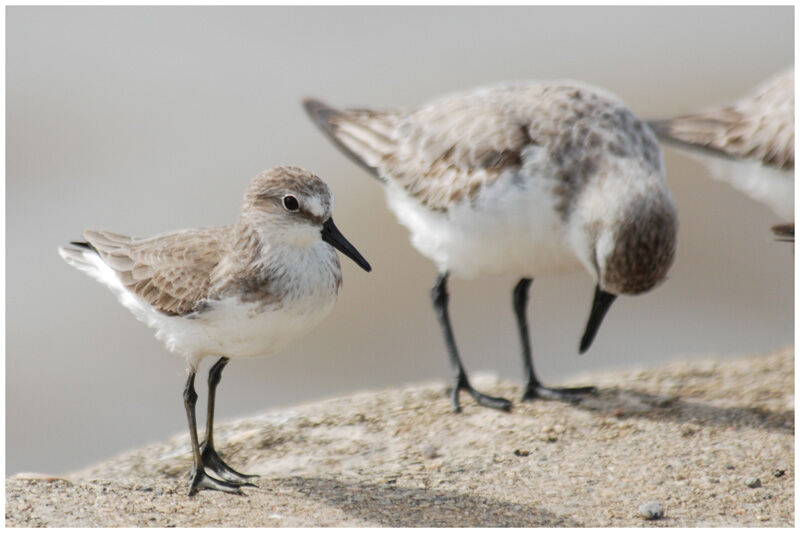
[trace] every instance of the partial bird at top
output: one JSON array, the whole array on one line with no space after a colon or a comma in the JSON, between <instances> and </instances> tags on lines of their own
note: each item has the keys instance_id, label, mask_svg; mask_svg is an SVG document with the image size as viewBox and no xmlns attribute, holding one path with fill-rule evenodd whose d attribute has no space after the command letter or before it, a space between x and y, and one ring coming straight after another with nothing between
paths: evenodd
<instances>
[{"instance_id":1,"label":"partial bird at top","mask_svg":"<svg viewBox=\"0 0 800 533\"><path fill-rule=\"evenodd\" d=\"M780 237L793 236L794 208L794 70L790 69L764 83L751 94L731 104L713 107L671 119L649 121L650 126L662 140L707 156L702 158L710 168L715 178L726 181L755 199L767 205L788 223L777 225L773 230Z\"/></svg>"}]
</instances>

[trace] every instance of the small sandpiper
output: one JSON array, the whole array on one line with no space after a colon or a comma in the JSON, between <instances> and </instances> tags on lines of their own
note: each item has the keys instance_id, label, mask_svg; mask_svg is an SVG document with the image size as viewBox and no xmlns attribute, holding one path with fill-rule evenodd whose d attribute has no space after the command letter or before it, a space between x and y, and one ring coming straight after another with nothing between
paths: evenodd
<instances>
[{"instance_id":1,"label":"small sandpiper","mask_svg":"<svg viewBox=\"0 0 800 533\"><path fill-rule=\"evenodd\" d=\"M333 195L323 180L301 168L286 166L266 170L249 183L239 217L233 225L206 229L190 229L144 238L133 238L106 231L84 231L84 240L58 249L62 259L106 285L137 318L156 330L156 335L170 350L186 358L189 368L183 396L188 420L194 464L191 476L189 496L204 488L236 493L254 477L236 472L219 457L213 444L213 421L216 386L229 359L271 355L318 324L332 309L343 280L335 247L368 272L372 267L338 230L332 219ZM194 381L199 362L206 356L220 357L208 372L209 393L205 440L200 444L196 430Z\"/></svg>"},{"instance_id":2,"label":"small sandpiper","mask_svg":"<svg viewBox=\"0 0 800 533\"><path fill-rule=\"evenodd\" d=\"M698 154L716 179L728 182L754 199L767 205L786 222L772 228L779 240L794 241L794 70L790 69L768 80L747 96L731 104L708 108L697 112L665 120L653 120L648 123L661 139L680 148L687 148L691 154Z\"/></svg>"},{"instance_id":3,"label":"small sandpiper","mask_svg":"<svg viewBox=\"0 0 800 533\"><path fill-rule=\"evenodd\" d=\"M512 406L508 400L479 393L471 386L459 356L449 320L447 282L450 274L467 279L489 274L508 273L519 276L512 300L522 346L522 354L527 383L522 400L540 397L573 400L594 387L554 388L543 386L534 371L526 315L528 292L534 276L584 269L597 281L593 304L579 348L580 354L588 349L606 313L618 294L641 294L662 282L674 258L677 230L676 208L664 178L663 156L654 133L615 96L577 82L508 84L447 96L422 107L403 110L335 109L313 98L303 101L307 113L337 147L383 183L390 208L410 231L412 244L419 252L435 262L440 273L431 291L434 309L443 332L453 373L451 400L454 411L460 411L459 390L467 391L480 405L507 410Z\"/></svg>"}]
</instances>

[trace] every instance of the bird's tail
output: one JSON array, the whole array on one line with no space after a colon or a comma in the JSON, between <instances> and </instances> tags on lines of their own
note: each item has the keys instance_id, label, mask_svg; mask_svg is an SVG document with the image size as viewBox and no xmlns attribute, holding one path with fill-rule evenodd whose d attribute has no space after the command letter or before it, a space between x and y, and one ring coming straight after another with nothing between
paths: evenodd
<instances>
[{"instance_id":1,"label":"bird's tail","mask_svg":"<svg viewBox=\"0 0 800 533\"><path fill-rule=\"evenodd\" d=\"M713 120L695 116L687 116L673 119L660 119L646 120L647 124L661 141L674 146L726 159L733 159L731 155L713 145L713 128L718 126L718 122Z\"/></svg>"},{"instance_id":2,"label":"bird's tail","mask_svg":"<svg viewBox=\"0 0 800 533\"><path fill-rule=\"evenodd\" d=\"M348 157L381 181L380 165L393 151L395 143L391 135L394 124L394 115L390 112L355 109L339 110L313 98L305 98L302 103L309 116L327 137Z\"/></svg>"},{"instance_id":3,"label":"bird's tail","mask_svg":"<svg viewBox=\"0 0 800 533\"><path fill-rule=\"evenodd\" d=\"M89 261L88 257L92 255L98 255L96 248L88 242L84 241L71 241L68 245L59 247L58 250L60 256L69 264L77 268L81 268L81 265L87 264Z\"/></svg>"},{"instance_id":4,"label":"bird's tail","mask_svg":"<svg viewBox=\"0 0 800 533\"><path fill-rule=\"evenodd\" d=\"M103 283L108 284L110 273L130 270L133 263L127 252L132 238L107 231L86 230L83 234L85 241L72 241L66 246L58 247L59 255L69 264Z\"/></svg>"},{"instance_id":5,"label":"bird's tail","mask_svg":"<svg viewBox=\"0 0 800 533\"><path fill-rule=\"evenodd\" d=\"M102 261L95 247L87 241L72 241L67 245L58 247L58 254L70 265L77 269L82 271L95 278L98 278L98 261Z\"/></svg>"}]
</instances>

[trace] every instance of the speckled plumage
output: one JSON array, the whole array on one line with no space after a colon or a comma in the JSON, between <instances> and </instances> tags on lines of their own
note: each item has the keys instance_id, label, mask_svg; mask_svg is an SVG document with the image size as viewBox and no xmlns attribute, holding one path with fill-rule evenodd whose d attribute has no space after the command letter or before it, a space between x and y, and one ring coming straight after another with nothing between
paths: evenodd
<instances>
[{"instance_id":1,"label":"speckled plumage","mask_svg":"<svg viewBox=\"0 0 800 533\"><path fill-rule=\"evenodd\" d=\"M661 259L659 267L651 269L653 276L636 275L640 283L625 282L611 288L632 293L648 290L662 279L674 253L675 209L665 183L662 153L653 132L622 102L610 93L575 82L505 84L444 97L420 107L402 110L336 109L311 98L304 103L310 115L341 149L384 182L392 209L410 230L415 246L443 269L467 277L494 272L511 272L527 275L572 270L582 262L591 273L595 263L605 264L587 246L597 237L586 228L620 229L637 195L650 196L653 206L666 212L667 229L652 232L663 246L657 252ZM502 258L515 252L496 253L492 243L505 242L504 235L518 248L532 248L524 257L509 257L498 265L469 265L479 253L478 239L489 256ZM468 252L445 251L457 240L474 241ZM470 227L470 234L461 239L458 227ZM605 206L591 199L608 195ZM637 240L614 238L638 247ZM425 243L433 233L437 235L435 244Z\"/></svg>"},{"instance_id":2,"label":"speckled plumage","mask_svg":"<svg viewBox=\"0 0 800 533\"><path fill-rule=\"evenodd\" d=\"M156 330L156 336L169 350L184 356L189 365L183 398L186 411L193 457L188 496L204 489L242 494L242 486L252 486L252 476L238 472L221 460L213 444L213 429L216 389L228 360L270 355L317 325L332 309L343 279L335 247L369 272L369 264L336 228L331 215L334 198L323 180L299 167L275 167L256 176L247 187L240 215L234 224L218 228L185 230L139 239L106 231L84 231L85 241L58 248L60 256L68 263L106 285L137 318ZM205 437L201 442L197 434L195 378L199 362L206 356L219 357L209 370Z\"/></svg>"},{"instance_id":3,"label":"speckled plumage","mask_svg":"<svg viewBox=\"0 0 800 533\"><path fill-rule=\"evenodd\" d=\"M472 389L460 360L448 316L447 280L450 274L467 279L492 274L511 274L519 277L512 299L523 347L523 360L529 381L523 399L569 395L587 391L545 388L534 374L526 318L527 293L533 277L584 269L598 282L591 313L579 350L587 350L605 314L617 294L636 294L648 291L664 280L674 258L677 235L677 212L664 178L663 157L655 135L622 101L604 91L574 82L505 84L446 96L420 107L398 110L336 109L317 100L307 99L303 104L313 120L345 154L382 181L390 208L411 234L411 242L418 251L435 262L441 274L432 288L432 303L444 335L454 376L451 400L455 411L459 410L458 390L467 390L481 405L509 410L510 401L487 396Z\"/></svg>"},{"instance_id":4,"label":"speckled plumage","mask_svg":"<svg viewBox=\"0 0 800 533\"><path fill-rule=\"evenodd\" d=\"M85 230L83 236L86 241L115 273L125 288L138 296L160 312L170 316L184 316L193 312L211 297L211 281L213 272L230 245L233 232L230 227L184 230L148 238L138 239L106 231Z\"/></svg>"},{"instance_id":5,"label":"speckled plumage","mask_svg":"<svg viewBox=\"0 0 800 533\"><path fill-rule=\"evenodd\" d=\"M560 208L566 217L578 186L597 170L598 160L604 153L640 158L657 172L662 166L660 149L646 126L613 96L575 83L558 84L524 84L508 85L449 96L421 107L407 110L385 111L355 109L339 111L311 99L306 102L307 110L332 137L378 177L395 182L426 207L441 211L464 200L473 200L482 188L498 179L506 170L519 170L524 163L523 152L530 146L547 147L562 203Z\"/></svg>"},{"instance_id":6,"label":"speckled plumage","mask_svg":"<svg viewBox=\"0 0 800 533\"><path fill-rule=\"evenodd\" d=\"M205 356L249 357L270 354L320 321L331 309L341 284L340 264L334 248L320 239L320 226L331 214L332 196L326 185L316 176L296 167L279 167L265 172L253 179L246 192L241 214L235 224L215 228L183 230L147 238L134 238L106 231L84 231L85 245L59 248L59 252L66 261L106 284L136 316L157 330L157 335L170 349L184 355L194 367ZM281 197L289 192L301 199L301 209L296 213L287 213L280 203Z\"/></svg>"}]
</instances>

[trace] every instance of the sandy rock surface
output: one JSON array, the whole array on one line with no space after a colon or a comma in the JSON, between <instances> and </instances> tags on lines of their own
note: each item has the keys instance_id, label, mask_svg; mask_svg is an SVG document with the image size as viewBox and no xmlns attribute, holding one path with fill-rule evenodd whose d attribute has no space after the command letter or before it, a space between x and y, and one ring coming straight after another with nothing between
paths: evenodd
<instances>
[{"instance_id":1,"label":"sandy rock surface","mask_svg":"<svg viewBox=\"0 0 800 533\"><path fill-rule=\"evenodd\" d=\"M463 414L451 414L443 383L360 393L219 425L216 434L217 447L235 469L261 475L257 488L247 488L245 497L205 491L190 499L186 495L191 460L187 434L125 454L65 478L25 474L6 479L6 526L790 526L794 525L794 354L792 349L775 354L723 361L695 360L674 363L662 368L586 375L569 384L598 384L600 392L575 405L549 401L515 404L511 414L482 408L462 394ZM518 400L520 385L488 378L476 381L482 390Z\"/></svg>"}]
</instances>

